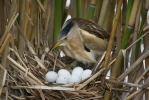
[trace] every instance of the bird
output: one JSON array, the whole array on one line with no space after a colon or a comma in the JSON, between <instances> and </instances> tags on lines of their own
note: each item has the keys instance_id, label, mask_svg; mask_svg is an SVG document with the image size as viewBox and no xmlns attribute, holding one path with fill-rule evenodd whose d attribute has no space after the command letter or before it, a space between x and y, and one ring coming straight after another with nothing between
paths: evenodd
<instances>
[{"instance_id":1,"label":"bird","mask_svg":"<svg viewBox=\"0 0 149 100\"><path fill-rule=\"evenodd\" d=\"M72 18L68 20L67 20L62 27L62 28L58 37L58 41L57 42L51 50L53 50L57 47L59 47L62 52L69 57L76 59L78 61L84 63L82 64L87 64L96 63L99 57L100 56L106 51L108 43L108 40L110 36L108 32L105 31L102 27L95 23L89 20L81 18Z\"/></svg>"}]
</instances>

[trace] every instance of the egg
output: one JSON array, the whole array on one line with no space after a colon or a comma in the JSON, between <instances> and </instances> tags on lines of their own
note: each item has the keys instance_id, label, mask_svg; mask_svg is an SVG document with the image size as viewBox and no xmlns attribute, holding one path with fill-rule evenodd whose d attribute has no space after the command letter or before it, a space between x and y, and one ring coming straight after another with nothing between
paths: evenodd
<instances>
[{"instance_id":1,"label":"egg","mask_svg":"<svg viewBox=\"0 0 149 100\"><path fill-rule=\"evenodd\" d=\"M81 79L83 80L88 78L88 76L89 78L92 73L93 72L89 69L86 69L86 71L85 69L81 75Z\"/></svg>"},{"instance_id":2,"label":"egg","mask_svg":"<svg viewBox=\"0 0 149 100\"><path fill-rule=\"evenodd\" d=\"M60 69L58 72L58 76L63 76L67 77L68 80L71 75L70 72L65 69Z\"/></svg>"},{"instance_id":3,"label":"egg","mask_svg":"<svg viewBox=\"0 0 149 100\"><path fill-rule=\"evenodd\" d=\"M56 83L61 84L68 84L68 78L65 76L59 76L56 81Z\"/></svg>"},{"instance_id":4,"label":"egg","mask_svg":"<svg viewBox=\"0 0 149 100\"><path fill-rule=\"evenodd\" d=\"M77 83L81 82L81 77L77 75L72 75L69 79L69 83L72 83L79 82Z\"/></svg>"},{"instance_id":5,"label":"egg","mask_svg":"<svg viewBox=\"0 0 149 100\"><path fill-rule=\"evenodd\" d=\"M58 76L58 74L57 73L53 71L50 71L46 73L45 77L48 82L55 82Z\"/></svg>"},{"instance_id":6,"label":"egg","mask_svg":"<svg viewBox=\"0 0 149 100\"><path fill-rule=\"evenodd\" d=\"M83 72L83 68L82 68L78 66L79 67L74 68L72 72L72 75L76 75L81 76L81 75Z\"/></svg>"}]
</instances>

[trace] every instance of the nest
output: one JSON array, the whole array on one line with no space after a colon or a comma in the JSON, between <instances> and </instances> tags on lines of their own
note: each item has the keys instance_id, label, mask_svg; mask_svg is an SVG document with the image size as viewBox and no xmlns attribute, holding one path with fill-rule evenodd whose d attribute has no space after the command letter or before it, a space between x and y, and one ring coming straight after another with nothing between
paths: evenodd
<instances>
[{"instance_id":1,"label":"nest","mask_svg":"<svg viewBox=\"0 0 149 100\"><path fill-rule=\"evenodd\" d=\"M2 100L8 99L13 100L13 99L18 100L27 100L25 99L34 100L86 100L103 100L105 92L107 92L107 91L113 95L112 99L116 98L120 99L120 95L123 93L129 93L133 92L129 88L139 87L143 87L140 85L127 83L122 81L119 81L115 79L111 80L112 79L106 79L107 75L106 74L108 70L110 65L116 60L111 60L107 68L104 68L103 65L105 54L105 52L97 64L91 67L93 72L91 76L85 80L79 83L69 84L64 85L60 84L52 83L48 83L45 78L45 74L49 71L55 70L56 72L60 69L65 69L69 70L73 69L70 66L70 62L72 62L72 59L63 57L64 58L58 57L52 52L50 52L46 50L42 51L41 49L40 54L36 54L32 46L28 43L27 42L27 47L30 52L26 52L25 51L23 55L20 55L18 51L11 48L9 48L10 51L8 56L7 57L8 60L6 69L2 66L0 66L4 71L3 84L4 82L1 96ZM145 74L146 72L147 74L149 67L142 75L138 81L139 82ZM110 83L114 84L116 88L110 88ZM123 79L121 75L118 79ZM143 88L147 88L146 86ZM126 88L129 87L128 89Z\"/></svg>"},{"instance_id":2,"label":"nest","mask_svg":"<svg viewBox=\"0 0 149 100\"><path fill-rule=\"evenodd\" d=\"M25 99L32 100L102 100L106 97L105 94L110 93L108 94L112 94L111 99L116 99L114 98L120 99L122 95L122 93L128 93L127 98L131 98L135 96L138 92L143 91L143 89L147 89L148 85L148 81L147 83L146 81L144 85L138 85L138 84L142 79L147 72L148 72L149 68L147 68L135 83L130 83L126 82L125 83L123 79L127 76L126 75L136 67L136 63L140 63L138 62L132 64L130 68L122 73L117 79L112 79L111 75L109 79L105 78L108 77L107 72L115 60L116 59L109 61L107 68L103 67L104 63L104 59L106 52L103 55L100 59L97 64L91 65L91 68L93 72L91 76L85 80L79 83L67 84L66 85L53 83L48 83L45 78L46 73L49 71L53 71L53 70L57 72L59 69L63 69L72 70L70 63L74 60L66 57L59 57L53 52L49 52L46 47L46 49L44 50L40 50L40 54L36 54L34 50L34 49L29 42L26 42L29 52L25 52L21 55L17 49L13 49L9 47L9 53L7 57L7 65L6 69L1 65L0 64L0 68L4 71L2 83L3 89L1 88L0 90L2 91L1 95L1 99L3 100L7 99L14 100L12 99L21 100L27 100ZM81 64L81 68L82 67L86 68L86 65ZM132 90L134 90L135 88L136 90L135 92L131 94ZM76 64L80 66L80 63Z\"/></svg>"},{"instance_id":3,"label":"nest","mask_svg":"<svg viewBox=\"0 0 149 100\"><path fill-rule=\"evenodd\" d=\"M7 69L5 69L1 66L5 71L3 72L7 72L7 74L4 79L6 80L3 88L2 95L1 95L3 100L7 98L12 99L24 100L28 99L33 100L58 100L67 99L71 100L84 99L101 99L103 98L103 94L107 88L107 86L102 85L100 80L103 75L103 71L105 71L105 68L101 68L104 56L104 54L102 58L99 62L98 65L94 66L93 69L94 70L92 76L80 83L68 84L64 85L53 83L48 83L45 79L45 74L49 71L53 70L54 69L56 71L63 68L68 70L72 70L68 63L72 62L70 58L66 60L66 58L57 58L53 53L49 52L42 51L39 55L36 54L33 48L29 45L28 44L28 48L30 52L25 52L21 57L18 51L11 48L8 57Z\"/></svg>"}]
</instances>

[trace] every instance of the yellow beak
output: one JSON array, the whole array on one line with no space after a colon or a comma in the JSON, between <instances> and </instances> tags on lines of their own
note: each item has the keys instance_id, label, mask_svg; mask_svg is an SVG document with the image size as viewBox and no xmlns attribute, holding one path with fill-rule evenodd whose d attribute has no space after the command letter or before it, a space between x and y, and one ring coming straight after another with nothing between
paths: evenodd
<instances>
[{"instance_id":1,"label":"yellow beak","mask_svg":"<svg viewBox=\"0 0 149 100\"><path fill-rule=\"evenodd\" d=\"M66 40L64 39L61 40L54 45L54 46L50 51L54 50L56 48Z\"/></svg>"}]
</instances>

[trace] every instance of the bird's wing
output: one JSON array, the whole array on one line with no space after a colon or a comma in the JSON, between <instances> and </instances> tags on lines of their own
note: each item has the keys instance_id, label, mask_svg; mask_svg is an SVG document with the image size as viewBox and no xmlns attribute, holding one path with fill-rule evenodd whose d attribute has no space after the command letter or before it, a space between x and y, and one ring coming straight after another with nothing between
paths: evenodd
<instances>
[{"instance_id":1,"label":"bird's wing","mask_svg":"<svg viewBox=\"0 0 149 100\"><path fill-rule=\"evenodd\" d=\"M73 22L77 24L79 28L84 30L90 33L91 34L92 34L100 38L104 39L108 39L109 38L109 34L101 27L97 24L91 21L85 19L79 18L74 18L70 19L66 22L68 23L72 21Z\"/></svg>"},{"instance_id":2,"label":"bird's wing","mask_svg":"<svg viewBox=\"0 0 149 100\"><path fill-rule=\"evenodd\" d=\"M106 50L108 42L106 39L99 38L96 36L84 30L80 29L80 34L82 42L85 48L84 49L84 50L88 51L92 50L101 52L100 51L102 52Z\"/></svg>"}]
</instances>

